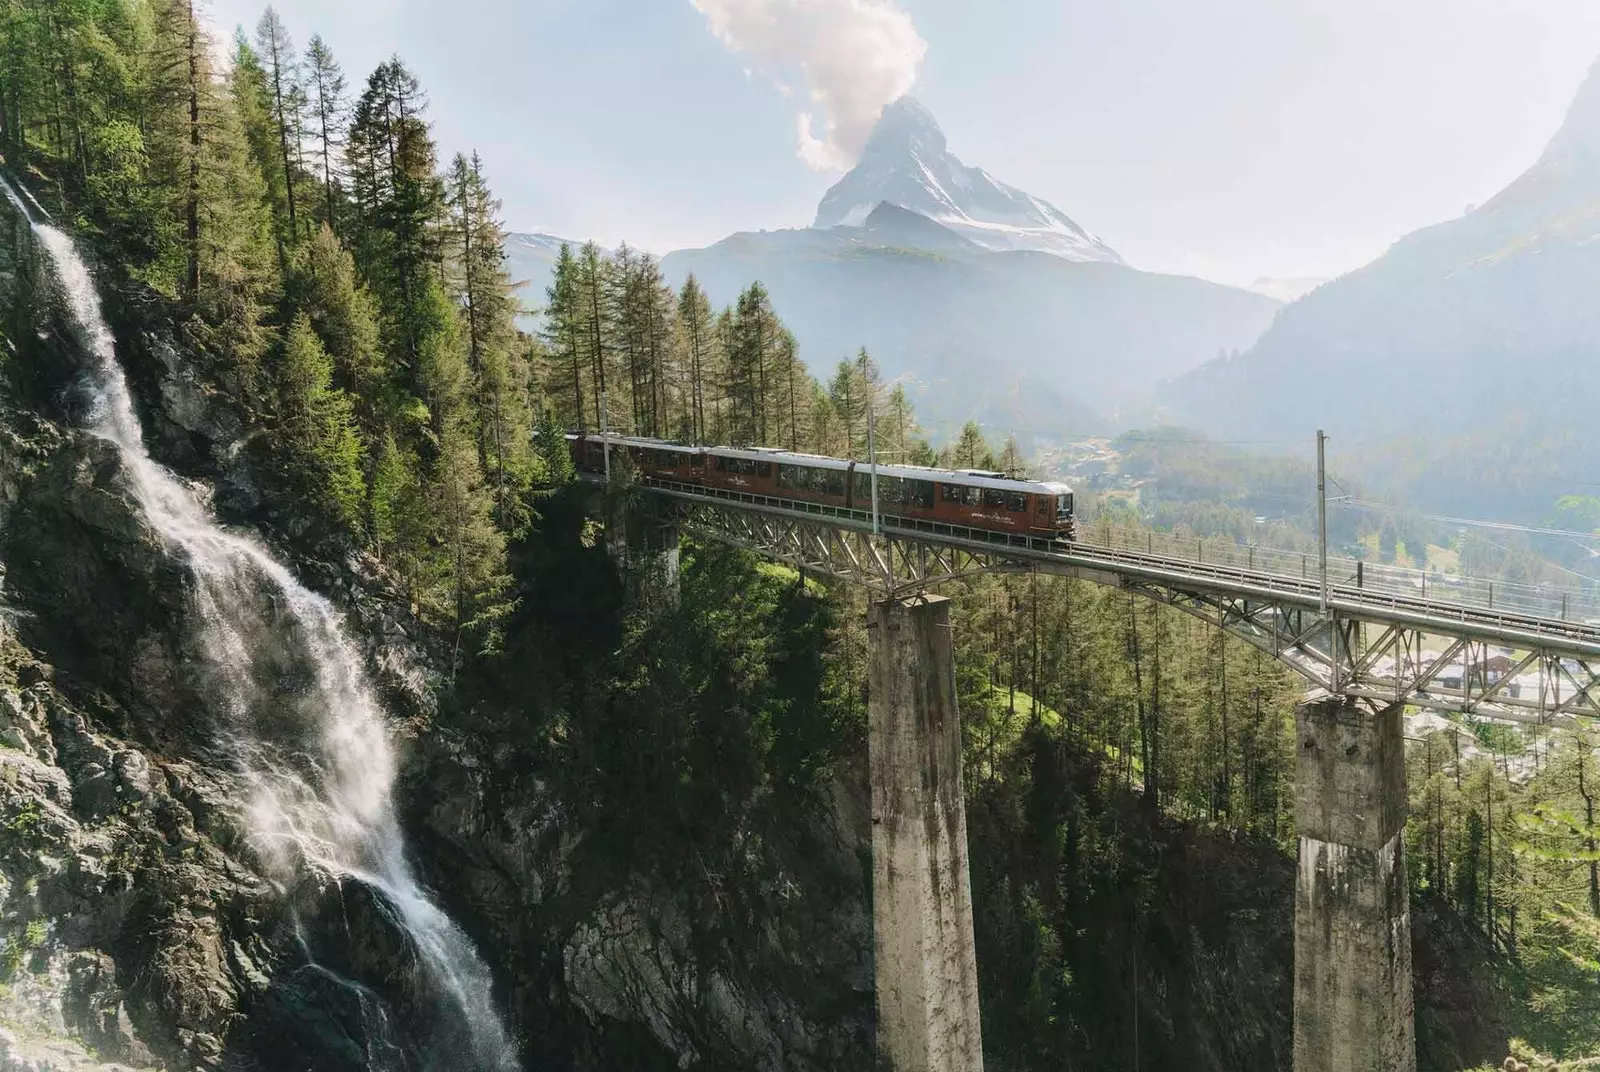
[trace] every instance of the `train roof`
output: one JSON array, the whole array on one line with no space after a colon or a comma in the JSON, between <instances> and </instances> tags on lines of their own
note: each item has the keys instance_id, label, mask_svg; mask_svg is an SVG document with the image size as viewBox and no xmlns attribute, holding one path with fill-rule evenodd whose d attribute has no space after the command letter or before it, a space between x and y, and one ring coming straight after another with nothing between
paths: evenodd
<instances>
[{"instance_id":1,"label":"train roof","mask_svg":"<svg viewBox=\"0 0 1600 1072\"><path fill-rule=\"evenodd\" d=\"M715 446L695 446L648 437L588 434L584 438L608 441L615 445L653 449L662 449L791 464L817 468L845 471L853 464L864 471L868 463L771 447L738 448ZM1071 494L1073 489L1065 483L1010 479L986 470L943 469L914 465L881 463L876 467L880 476L906 479L937 480L971 486L1039 494ZM578 434L568 434L569 439L578 439Z\"/></svg>"}]
</instances>

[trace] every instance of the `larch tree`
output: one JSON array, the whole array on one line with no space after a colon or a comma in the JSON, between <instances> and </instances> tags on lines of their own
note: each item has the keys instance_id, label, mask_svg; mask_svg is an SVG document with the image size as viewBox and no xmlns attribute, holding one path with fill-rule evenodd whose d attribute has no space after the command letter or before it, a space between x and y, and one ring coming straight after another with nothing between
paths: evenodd
<instances>
[{"instance_id":1,"label":"larch tree","mask_svg":"<svg viewBox=\"0 0 1600 1072\"><path fill-rule=\"evenodd\" d=\"M342 528L356 532L363 516L367 492L362 470L363 451L356 427L350 396L333 386L333 366L306 313L295 316L285 338L277 382L277 446L292 483Z\"/></svg>"},{"instance_id":2,"label":"larch tree","mask_svg":"<svg viewBox=\"0 0 1600 1072\"><path fill-rule=\"evenodd\" d=\"M295 187L296 173L304 169L300 159L300 135L303 128L304 97L300 82L299 63L291 38L274 8L268 6L261 18L256 29L256 46L264 72L281 161L288 229L292 241L299 235Z\"/></svg>"},{"instance_id":3,"label":"larch tree","mask_svg":"<svg viewBox=\"0 0 1600 1072\"><path fill-rule=\"evenodd\" d=\"M512 282L505 268L504 232L498 218L499 206L487 186L480 159L475 153L470 160L459 154L452 163L449 179L455 248L452 259L467 338L468 364L474 380L479 459L494 496L493 517L506 531L521 532L529 517L524 496L535 474L532 447L532 413L528 395L529 373L515 319L517 309Z\"/></svg>"},{"instance_id":4,"label":"larch tree","mask_svg":"<svg viewBox=\"0 0 1600 1072\"><path fill-rule=\"evenodd\" d=\"M706 442L710 427L707 416L709 391L714 391L721 378L716 349L717 338L710 303L692 273L686 280L678 296L676 316L683 353L687 386L687 408L689 420L689 441L695 444Z\"/></svg>"},{"instance_id":5,"label":"larch tree","mask_svg":"<svg viewBox=\"0 0 1600 1072\"><path fill-rule=\"evenodd\" d=\"M305 84L311 131L314 137L313 157L318 167L323 187L323 221L337 234L339 230L338 209L340 186L338 161L344 146L343 133L348 117L347 85L342 69L319 34L309 41L305 61Z\"/></svg>"},{"instance_id":6,"label":"larch tree","mask_svg":"<svg viewBox=\"0 0 1600 1072\"><path fill-rule=\"evenodd\" d=\"M564 427L586 429L584 376L586 371L585 322L582 308L579 263L568 244L562 244L547 291L543 337L548 349L550 370L546 382L546 393L555 407Z\"/></svg>"}]
</instances>

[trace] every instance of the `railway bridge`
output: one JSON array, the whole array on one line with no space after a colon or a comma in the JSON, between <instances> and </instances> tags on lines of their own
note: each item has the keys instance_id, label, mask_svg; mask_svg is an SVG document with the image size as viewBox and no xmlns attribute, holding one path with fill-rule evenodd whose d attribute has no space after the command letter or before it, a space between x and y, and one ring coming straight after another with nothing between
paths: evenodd
<instances>
[{"instance_id":1,"label":"railway bridge","mask_svg":"<svg viewBox=\"0 0 1600 1072\"><path fill-rule=\"evenodd\" d=\"M982 1060L963 795L960 722L955 699L948 601L932 591L945 582L986 573L1050 573L1121 588L1194 614L1276 657L1307 678L1309 698L1297 710L1296 826L1299 839L1295 923L1294 1066L1297 1072L1415 1070L1410 930L1403 843L1407 805L1402 715L1407 705L1536 724L1600 715L1600 596L1593 589L1521 586L1324 557L1092 524L1080 527L1074 543L885 517L865 511L644 476L637 485L653 506L654 546L674 555L680 530L871 590L869 736L873 830L875 966L880 1049L895 1072L975 1072Z\"/></svg>"}]
</instances>

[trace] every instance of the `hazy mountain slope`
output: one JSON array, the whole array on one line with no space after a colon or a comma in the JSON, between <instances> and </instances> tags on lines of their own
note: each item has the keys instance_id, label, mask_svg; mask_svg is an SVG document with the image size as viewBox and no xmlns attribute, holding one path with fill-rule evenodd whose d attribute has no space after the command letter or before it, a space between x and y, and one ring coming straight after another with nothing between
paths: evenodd
<instances>
[{"instance_id":1,"label":"hazy mountain slope","mask_svg":"<svg viewBox=\"0 0 1600 1072\"><path fill-rule=\"evenodd\" d=\"M506 236L506 269L515 283L523 284L517 295L525 309L538 310L545 304L546 294L562 244L569 244L575 254L584 243L580 240L565 239L541 233L511 233ZM531 330L532 324L530 319L523 327Z\"/></svg>"},{"instance_id":2,"label":"hazy mountain slope","mask_svg":"<svg viewBox=\"0 0 1600 1072\"><path fill-rule=\"evenodd\" d=\"M890 375L906 374L918 386L918 409L935 423L976 417L1009 428L1055 434L1090 430L1099 416L1142 402L1159 379L1177 374L1224 350L1246 347L1266 328L1278 306L1270 298L1193 279L1142 273L1118 264L1074 261L1034 252L997 253L968 248L959 235L893 207L873 212L863 227L737 234L706 249L672 253L662 267L675 285L693 272L716 303L728 303L753 280L762 280L813 368L821 370L865 345Z\"/></svg>"},{"instance_id":3,"label":"hazy mountain slope","mask_svg":"<svg viewBox=\"0 0 1600 1072\"><path fill-rule=\"evenodd\" d=\"M1219 360L1171 384L1165 400L1180 421L1248 437L1302 436L1323 425L1347 451L1368 456L1373 470L1425 502L1477 511L1536 514L1549 508L1551 498L1592 477L1600 452L1600 434L1586 411L1600 384L1600 75L1598 64L1578 94L1562 127L1535 165L1489 202L1462 217L1408 235L1375 263L1325 285L1286 309L1254 348L1235 360Z\"/></svg>"},{"instance_id":4,"label":"hazy mountain slope","mask_svg":"<svg viewBox=\"0 0 1600 1072\"><path fill-rule=\"evenodd\" d=\"M1124 263L1119 254L1052 205L995 179L979 168L966 166L948 150L945 136L929 112L915 99L904 97L887 107L855 168L829 190L819 206L814 226L820 229L861 224L882 201L909 209L948 227L987 250L1039 250L1072 260Z\"/></svg>"}]
</instances>

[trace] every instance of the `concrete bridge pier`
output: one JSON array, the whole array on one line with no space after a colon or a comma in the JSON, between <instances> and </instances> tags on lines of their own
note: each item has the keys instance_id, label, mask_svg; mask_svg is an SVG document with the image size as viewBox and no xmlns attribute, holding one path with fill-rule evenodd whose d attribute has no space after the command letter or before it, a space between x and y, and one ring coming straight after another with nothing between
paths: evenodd
<instances>
[{"instance_id":1,"label":"concrete bridge pier","mask_svg":"<svg viewBox=\"0 0 1600 1072\"><path fill-rule=\"evenodd\" d=\"M1401 704L1375 711L1372 705L1337 696L1303 704L1296 712L1297 747L1296 822L1300 845L1295 917L1294 1072L1416 1072L1410 918L1404 849L1407 803Z\"/></svg>"},{"instance_id":2,"label":"concrete bridge pier","mask_svg":"<svg viewBox=\"0 0 1600 1072\"><path fill-rule=\"evenodd\" d=\"M922 595L874 602L869 607L869 738L873 842L873 906L878 1050L892 1072L981 1072L983 1063L962 773L962 736L955 691L949 600Z\"/></svg>"},{"instance_id":3,"label":"concrete bridge pier","mask_svg":"<svg viewBox=\"0 0 1600 1072\"><path fill-rule=\"evenodd\" d=\"M653 499L626 502L609 509L606 536L612 558L619 566L632 594L649 601L658 601L666 605L676 605L679 595L680 529L674 517Z\"/></svg>"}]
</instances>

